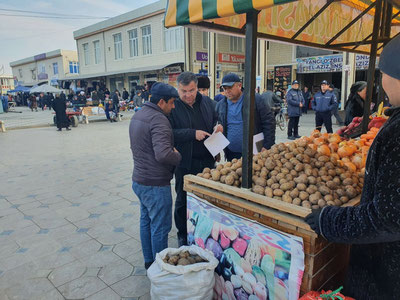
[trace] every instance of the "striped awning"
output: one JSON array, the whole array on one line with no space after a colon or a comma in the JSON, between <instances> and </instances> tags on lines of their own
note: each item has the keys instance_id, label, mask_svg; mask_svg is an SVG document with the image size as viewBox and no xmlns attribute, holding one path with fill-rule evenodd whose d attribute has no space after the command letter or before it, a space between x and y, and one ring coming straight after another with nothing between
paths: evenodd
<instances>
[{"instance_id":1,"label":"striped awning","mask_svg":"<svg viewBox=\"0 0 400 300\"><path fill-rule=\"evenodd\" d=\"M209 19L213 19L223 17L227 17L252 11L253 10L261 10L277 4L282 4L295 1L297 0L168 0L168 4L165 19L165 27L171 27L179 25L183 25L197 23Z\"/></svg>"}]
</instances>

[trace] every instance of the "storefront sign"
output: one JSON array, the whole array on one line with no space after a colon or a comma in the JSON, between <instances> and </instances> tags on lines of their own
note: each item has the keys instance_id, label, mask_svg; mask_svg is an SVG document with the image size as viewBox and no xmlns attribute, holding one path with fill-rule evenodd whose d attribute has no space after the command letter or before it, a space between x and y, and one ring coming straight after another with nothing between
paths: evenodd
<instances>
[{"instance_id":1,"label":"storefront sign","mask_svg":"<svg viewBox=\"0 0 400 300\"><path fill-rule=\"evenodd\" d=\"M42 60L46 58L46 53L41 53L43 54L36 55L34 56L34 60L37 61L38 60Z\"/></svg>"},{"instance_id":2,"label":"storefront sign","mask_svg":"<svg viewBox=\"0 0 400 300\"><path fill-rule=\"evenodd\" d=\"M228 54L224 53L220 53L218 54L219 62L226 63L244 63L245 61L245 56L243 55Z\"/></svg>"},{"instance_id":3,"label":"storefront sign","mask_svg":"<svg viewBox=\"0 0 400 300\"><path fill-rule=\"evenodd\" d=\"M164 68L164 73L167 74L174 74L181 73L182 71L182 70L181 66L170 66L172 67L168 67Z\"/></svg>"},{"instance_id":4,"label":"storefront sign","mask_svg":"<svg viewBox=\"0 0 400 300\"><path fill-rule=\"evenodd\" d=\"M46 73L39 73L37 77L39 81L40 80L43 80L48 79L48 74Z\"/></svg>"},{"instance_id":5,"label":"storefront sign","mask_svg":"<svg viewBox=\"0 0 400 300\"><path fill-rule=\"evenodd\" d=\"M287 89L289 84L291 84L292 70L292 66L280 66L274 68L274 90L278 88L280 88Z\"/></svg>"},{"instance_id":6,"label":"storefront sign","mask_svg":"<svg viewBox=\"0 0 400 300\"><path fill-rule=\"evenodd\" d=\"M199 61L208 61L208 53L206 52L196 52L196 60Z\"/></svg>"},{"instance_id":7,"label":"storefront sign","mask_svg":"<svg viewBox=\"0 0 400 300\"><path fill-rule=\"evenodd\" d=\"M215 272L216 282L214 289L217 295L225 294L227 299L231 299L234 292L236 299L298 299L300 287L304 270L304 251L302 238L284 233L230 213L214 206L200 198L188 193L187 197L188 227L188 241L190 245L195 244L212 252L219 262Z\"/></svg>"},{"instance_id":8,"label":"storefront sign","mask_svg":"<svg viewBox=\"0 0 400 300\"><path fill-rule=\"evenodd\" d=\"M336 55L330 55L313 57L303 58L297 58L297 73L311 73L334 72L341 72L343 67L343 57L340 53ZM365 55L357 54L356 57L356 70L364 70L368 69L369 63L369 56ZM345 66L345 71L347 70Z\"/></svg>"}]
</instances>

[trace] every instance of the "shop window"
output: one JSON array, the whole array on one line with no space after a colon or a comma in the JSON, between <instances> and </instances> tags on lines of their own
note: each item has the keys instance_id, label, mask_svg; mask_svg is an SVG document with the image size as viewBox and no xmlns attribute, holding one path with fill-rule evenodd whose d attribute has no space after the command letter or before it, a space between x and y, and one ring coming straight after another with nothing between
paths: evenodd
<instances>
[{"instance_id":1,"label":"shop window","mask_svg":"<svg viewBox=\"0 0 400 300\"><path fill-rule=\"evenodd\" d=\"M164 32L164 51L171 51L182 50L184 47L184 34L183 27L177 27L173 28L167 29L165 27Z\"/></svg>"},{"instance_id":2,"label":"shop window","mask_svg":"<svg viewBox=\"0 0 400 300\"><path fill-rule=\"evenodd\" d=\"M53 73L54 75L58 74L58 63L56 62L57 63L53 63Z\"/></svg>"},{"instance_id":3,"label":"shop window","mask_svg":"<svg viewBox=\"0 0 400 300\"><path fill-rule=\"evenodd\" d=\"M79 63L77 62L71 62L70 60L69 65L69 70L70 74L78 74L79 72Z\"/></svg>"},{"instance_id":4,"label":"shop window","mask_svg":"<svg viewBox=\"0 0 400 300\"><path fill-rule=\"evenodd\" d=\"M243 38L238 37L230 36L230 51L233 52L242 52L243 46L242 48L243 42Z\"/></svg>"},{"instance_id":5,"label":"shop window","mask_svg":"<svg viewBox=\"0 0 400 300\"><path fill-rule=\"evenodd\" d=\"M88 43L86 43L82 45L83 49L84 59L84 63L85 65L89 65L89 47Z\"/></svg>"},{"instance_id":6,"label":"shop window","mask_svg":"<svg viewBox=\"0 0 400 300\"><path fill-rule=\"evenodd\" d=\"M203 49L208 49L208 32L204 31L202 33L202 43Z\"/></svg>"}]
</instances>

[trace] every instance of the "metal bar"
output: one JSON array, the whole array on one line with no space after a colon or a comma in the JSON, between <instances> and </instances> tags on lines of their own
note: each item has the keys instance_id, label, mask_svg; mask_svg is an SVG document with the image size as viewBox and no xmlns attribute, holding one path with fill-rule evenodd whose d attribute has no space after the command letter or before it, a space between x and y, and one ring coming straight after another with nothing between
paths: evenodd
<instances>
[{"instance_id":1,"label":"metal bar","mask_svg":"<svg viewBox=\"0 0 400 300\"><path fill-rule=\"evenodd\" d=\"M382 0L376 0L376 7L375 11L373 28L372 37L372 41L370 52L369 66L367 76L367 94L366 98L364 102L364 109L362 125L362 132L365 133L368 131L368 127L370 111L370 105L372 100L374 84L375 74L375 69L378 41L377 43L380 27L381 16L382 6Z\"/></svg>"},{"instance_id":2,"label":"metal bar","mask_svg":"<svg viewBox=\"0 0 400 300\"><path fill-rule=\"evenodd\" d=\"M362 12L348 24L333 37L325 44L328 45L329 45L345 32L348 29L360 19L370 10L376 5L377 1L376 1L372 3L371 3L369 7ZM376 12L375 13L376 15Z\"/></svg>"},{"instance_id":3,"label":"metal bar","mask_svg":"<svg viewBox=\"0 0 400 300\"><path fill-rule=\"evenodd\" d=\"M297 39L295 38L299 35L322 13L331 3L335 1L336 0L328 0L325 5L301 27L291 38L292 39Z\"/></svg>"},{"instance_id":4,"label":"metal bar","mask_svg":"<svg viewBox=\"0 0 400 300\"><path fill-rule=\"evenodd\" d=\"M343 43L333 44L332 43L331 47L346 47L354 45L359 45L357 46L364 45L373 44L372 40L367 40L369 41L359 41ZM377 41L379 43L386 42L390 40L390 38L378 38Z\"/></svg>"},{"instance_id":5,"label":"metal bar","mask_svg":"<svg viewBox=\"0 0 400 300\"><path fill-rule=\"evenodd\" d=\"M242 166L243 170L242 175L242 187L248 189L252 188L252 174L253 152L254 117L255 99L256 77L256 58L257 42L258 12L256 11L246 13L246 33L245 66L244 89L243 114L243 133L242 156Z\"/></svg>"}]
</instances>

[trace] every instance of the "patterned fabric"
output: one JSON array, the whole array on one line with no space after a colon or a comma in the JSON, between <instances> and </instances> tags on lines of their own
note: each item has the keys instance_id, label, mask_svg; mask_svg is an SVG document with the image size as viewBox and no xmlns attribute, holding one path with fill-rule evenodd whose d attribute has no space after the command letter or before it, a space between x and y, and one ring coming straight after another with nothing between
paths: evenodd
<instances>
[{"instance_id":1,"label":"patterned fabric","mask_svg":"<svg viewBox=\"0 0 400 300\"><path fill-rule=\"evenodd\" d=\"M347 280L344 294L357 299L400 299L400 162L400 108L393 108L391 112L391 116L376 137L369 151L366 166L364 186L360 205L356 207L345 208L329 206L323 209L320 218L320 226L322 235L329 241L340 243L353 244L352 248Z\"/></svg>"}]
</instances>

